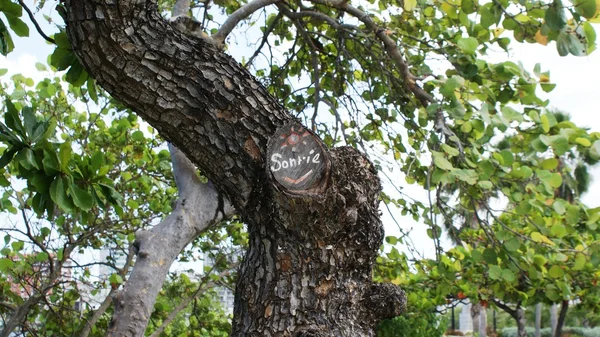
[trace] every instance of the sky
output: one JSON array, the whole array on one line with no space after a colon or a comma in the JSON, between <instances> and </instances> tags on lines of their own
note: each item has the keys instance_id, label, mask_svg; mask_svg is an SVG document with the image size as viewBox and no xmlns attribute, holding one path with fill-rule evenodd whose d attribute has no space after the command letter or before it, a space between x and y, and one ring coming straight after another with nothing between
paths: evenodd
<instances>
[{"instance_id":1,"label":"sky","mask_svg":"<svg viewBox=\"0 0 600 337\"><path fill-rule=\"evenodd\" d=\"M511 45L512 49L510 54L503 52L493 52L489 54L489 60L496 62L510 60L514 62L522 62L525 69L532 73L536 63L541 63L542 71L550 70L550 82L558 85L551 93L541 93L542 98L550 99L550 107L570 113L573 121L578 125L588 127L594 131L600 131L600 50L596 51L589 56L583 57L568 56L560 57L557 52L554 43L544 46L537 44L520 44L515 42ZM53 47L40 37L38 33L31 27L29 38L15 38L15 50L7 57L0 56L0 68L5 68L9 70L9 74L0 79L5 80L10 74L19 73L35 79L43 78L44 74L40 73L35 67L36 62L46 63L47 56L53 51ZM414 242L418 243L418 249L423 255L431 257L433 253L433 244L426 234L426 226L418 224L409 218L403 218L399 215L394 215L396 219L404 230L412 229L411 237ZM600 165L592 169L592 177L596 177L592 182L589 192L583 196L584 203L591 207L600 207ZM45 22L41 15L53 16L53 6L49 4L36 15L37 19L47 34L52 34L56 29ZM398 235L399 231L391 216L384 211L383 221L386 227L386 235ZM415 198L422 201L426 201L426 195L421 187L411 186L406 186L404 193L413 193ZM26 3L33 9L32 0L27 0ZM230 53L235 53L235 48L230 48ZM23 20L30 23L25 14ZM594 27L600 32L600 24Z\"/></svg>"}]
</instances>

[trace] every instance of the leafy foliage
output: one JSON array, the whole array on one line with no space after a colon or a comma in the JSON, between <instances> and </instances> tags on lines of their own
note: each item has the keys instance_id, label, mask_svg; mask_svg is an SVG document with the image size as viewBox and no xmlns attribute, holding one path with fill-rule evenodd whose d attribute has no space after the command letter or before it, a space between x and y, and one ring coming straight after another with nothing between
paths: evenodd
<instances>
[{"instance_id":1,"label":"leafy foliage","mask_svg":"<svg viewBox=\"0 0 600 337\"><path fill-rule=\"evenodd\" d=\"M415 314L398 317L382 322L378 328L377 333L377 337L440 337L444 335L446 325L442 322L440 320L439 316L433 313L415 313Z\"/></svg>"}]
</instances>

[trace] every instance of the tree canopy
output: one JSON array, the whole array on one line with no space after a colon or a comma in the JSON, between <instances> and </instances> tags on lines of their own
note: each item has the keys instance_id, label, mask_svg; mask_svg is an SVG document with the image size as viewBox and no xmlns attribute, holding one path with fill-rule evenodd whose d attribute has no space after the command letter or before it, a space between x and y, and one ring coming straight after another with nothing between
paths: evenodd
<instances>
[{"instance_id":1,"label":"tree canopy","mask_svg":"<svg viewBox=\"0 0 600 337\"><path fill-rule=\"evenodd\" d=\"M129 270L152 250L140 243L149 236L169 237L173 227L161 227L156 224L192 224L181 237L165 245L178 247L168 257L159 256L164 279L173 260L192 261L205 252L216 254L217 265L202 275L184 272L169 276L169 282L153 284L158 297L143 305L153 310L146 333L211 335L231 329L221 316L208 315L204 308L214 305L206 289L214 285L233 287L239 251L251 246L245 263L271 249L261 235L298 237L282 243L276 265L290 272L288 288L304 282L294 280L304 262L298 256L311 256L314 246L294 247L293 243L309 241L324 251L321 262L342 261L342 251L363 250L365 255L346 253L358 272L334 274L361 283L375 261L374 279L400 285L407 293L409 310L432 312L449 301L464 300L500 308L516 316L520 308L538 303L578 302L597 311L600 248L598 244L600 208L590 208L579 200L588 180L587 169L600 159L600 133L573 124L566 114L549 109L551 101L540 98L540 92L552 92L555 86L542 64L527 70L518 61L491 62L488 54L496 50L508 51L521 43L537 43L562 56L587 56L597 48L594 24L600 22L600 1L420 0L390 1L177 1L195 17L200 28L194 35L167 20L176 1L129 0L114 10L110 1L35 2L35 8L21 1L0 0L0 53L8 55L19 47L18 38L40 33L55 49L45 64L35 66L49 78L38 81L0 69L3 121L0 125L1 209L8 216L0 265L2 292L0 312L5 323L2 337L17 329L25 335L105 335L114 300L124 285L142 290L143 275ZM325 183L302 197L290 197L281 186L268 190L267 147L273 134L299 121L323 142L334 183ZM436 248L434 257L412 260L400 246L412 244L404 237L388 236L378 259L375 255L381 243L378 205L380 201L424 225ZM232 330L252 325L238 317L272 317L270 303L256 309L244 304L259 298L250 290L251 277L264 282L266 271L242 269L236 299L240 308ZM294 224L299 215L320 226L308 227L316 242L292 226L268 227L268 221ZM52 12L53 31L43 31L33 13L40 10ZM77 255L100 249L112 251L106 260L89 261ZM415 199L400 190L405 185L418 185L428 196L426 200ZM311 287L320 299L342 285L323 282ZM377 317L359 316L374 323L401 310L395 307ZM439 241L448 232L458 245L447 249ZM316 195L327 189L335 191L316 204ZM295 311L293 295L289 307L282 306L282 315ZM353 154L342 145L361 150L368 158ZM169 154L165 138L180 149ZM193 172L178 181L177 169ZM110 273L99 275L100 265L108 266ZM191 162L198 166L203 177L199 179ZM319 218L318 213L329 214L327 222ZM239 221L248 223L249 235ZM240 64L225 54L233 53ZM378 174L384 182L380 192Z\"/></svg>"}]
</instances>

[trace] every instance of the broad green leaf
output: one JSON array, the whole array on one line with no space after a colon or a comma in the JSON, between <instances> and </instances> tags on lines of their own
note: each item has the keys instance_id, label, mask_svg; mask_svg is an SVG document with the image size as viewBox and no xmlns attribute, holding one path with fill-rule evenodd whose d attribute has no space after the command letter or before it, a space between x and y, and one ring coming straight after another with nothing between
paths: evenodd
<instances>
[{"instance_id":1,"label":"broad green leaf","mask_svg":"<svg viewBox=\"0 0 600 337\"><path fill-rule=\"evenodd\" d=\"M118 274L112 274L109 278L109 282L114 285L119 285L123 283L123 278Z\"/></svg>"},{"instance_id":2,"label":"broad green leaf","mask_svg":"<svg viewBox=\"0 0 600 337\"><path fill-rule=\"evenodd\" d=\"M5 13L7 20L8 21L11 28L15 33L17 36L21 37L25 37L29 36L29 28L26 23L16 16L9 14Z\"/></svg>"},{"instance_id":3,"label":"broad green leaf","mask_svg":"<svg viewBox=\"0 0 600 337\"><path fill-rule=\"evenodd\" d=\"M417 6L417 0L404 0L404 9L407 11L413 11Z\"/></svg>"},{"instance_id":4,"label":"broad green leaf","mask_svg":"<svg viewBox=\"0 0 600 337\"><path fill-rule=\"evenodd\" d=\"M85 211L87 211L91 209L93 205L93 198L90 192L81 188L75 184L71 182L69 189L69 191L73 199L74 204L78 207Z\"/></svg>"},{"instance_id":5,"label":"broad green leaf","mask_svg":"<svg viewBox=\"0 0 600 337\"><path fill-rule=\"evenodd\" d=\"M36 255L36 261L41 262L43 262L48 261L49 255L49 254L45 252L41 252Z\"/></svg>"},{"instance_id":6,"label":"broad green leaf","mask_svg":"<svg viewBox=\"0 0 600 337\"><path fill-rule=\"evenodd\" d=\"M584 254L579 253L576 255L575 262L573 268L573 270L582 270L584 267L587 261L586 262L586 258Z\"/></svg>"},{"instance_id":7,"label":"broad green leaf","mask_svg":"<svg viewBox=\"0 0 600 337\"><path fill-rule=\"evenodd\" d=\"M556 265L554 265L549 269L548 273L550 277L555 278L560 278L564 276L564 270L560 267Z\"/></svg>"},{"instance_id":8,"label":"broad green leaf","mask_svg":"<svg viewBox=\"0 0 600 337\"><path fill-rule=\"evenodd\" d=\"M552 226L551 231L551 235L556 237L561 238L567 235L567 231L564 225L560 224L555 224L557 225Z\"/></svg>"},{"instance_id":9,"label":"broad green leaf","mask_svg":"<svg viewBox=\"0 0 600 337\"><path fill-rule=\"evenodd\" d=\"M73 203L70 198L67 194L67 187L65 183L65 178L60 177L56 177L50 186L50 195L53 202L59 207L66 212L73 212Z\"/></svg>"},{"instance_id":10,"label":"broad green leaf","mask_svg":"<svg viewBox=\"0 0 600 337\"><path fill-rule=\"evenodd\" d=\"M452 164L445 158L440 154L441 155L434 155L434 164L439 168L443 170L448 171L452 170L453 168Z\"/></svg>"},{"instance_id":11,"label":"broad green leaf","mask_svg":"<svg viewBox=\"0 0 600 337\"><path fill-rule=\"evenodd\" d=\"M566 209L566 204L564 200L558 199L553 203L553 207L554 211L560 215L562 215L565 213ZM553 228L557 226L559 225L555 225Z\"/></svg>"},{"instance_id":12,"label":"broad green leaf","mask_svg":"<svg viewBox=\"0 0 600 337\"><path fill-rule=\"evenodd\" d=\"M521 245L520 241L516 238L513 237L508 240L504 242L504 246L508 251L513 252L517 251L520 247Z\"/></svg>"},{"instance_id":13,"label":"broad green leaf","mask_svg":"<svg viewBox=\"0 0 600 337\"><path fill-rule=\"evenodd\" d=\"M71 159L72 153L72 146L70 142L66 142L62 144L61 143L59 150L59 154L60 170L63 172L69 172L69 163Z\"/></svg>"},{"instance_id":14,"label":"broad green leaf","mask_svg":"<svg viewBox=\"0 0 600 337\"><path fill-rule=\"evenodd\" d=\"M469 54L473 54L476 52L477 48L479 45L479 43L476 38L470 37L466 37L468 38L461 38L457 43L457 45L464 53Z\"/></svg>"},{"instance_id":15,"label":"broad green leaf","mask_svg":"<svg viewBox=\"0 0 600 337\"><path fill-rule=\"evenodd\" d=\"M516 280L516 276L515 276L514 272L509 269L503 269L502 272L502 278L508 282L512 283L513 282Z\"/></svg>"},{"instance_id":16,"label":"broad green leaf","mask_svg":"<svg viewBox=\"0 0 600 337\"><path fill-rule=\"evenodd\" d=\"M596 0L575 0L573 1L576 11L584 17L588 19L594 18L596 15L597 8L597 4Z\"/></svg>"},{"instance_id":17,"label":"broad green leaf","mask_svg":"<svg viewBox=\"0 0 600 337\"><path fill-rule=\"evenodd\" d=\"M559 162L558 159L554 158L551 158L544 160L540 163L540 167L546 170L553 170L557 167Z\"/></svg>"},{"instance_id":18,"label":"broad green leaf","mask_svg":"<svg viewBox=\"0 0 600 337\"><path fill-rule=\"evenodd\" d=\"M576 143L581 145L585 147L590 147L592 144L589 139L580 137L579 137L575 139L575 141Z\"/></svg>"},{"instance_id":19,"label":"broad green leaf","mask_svg":"<svg viewBox=\"0 0 600 337\"><path fill-rule=\"evenodd\" d=\"M0 258L0 272L5 273L13 268L14 264L14 262L9 258Z\"/></svg>"},{"instance_id":20,"label":"broad green leaf","mask_svg":"<svg viewBox=\"0 0 600 337\"><path fill-rule=\"evenodd\" d=\"M501 278L502 276L502 270L499 266L495 265L491 265L489 268L489 277L493 280L497 280Z\"/></svg>"}]
</instances>

